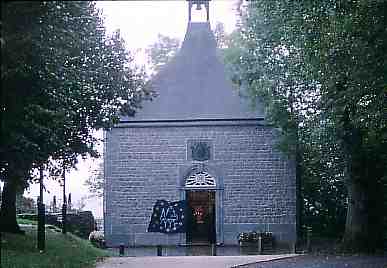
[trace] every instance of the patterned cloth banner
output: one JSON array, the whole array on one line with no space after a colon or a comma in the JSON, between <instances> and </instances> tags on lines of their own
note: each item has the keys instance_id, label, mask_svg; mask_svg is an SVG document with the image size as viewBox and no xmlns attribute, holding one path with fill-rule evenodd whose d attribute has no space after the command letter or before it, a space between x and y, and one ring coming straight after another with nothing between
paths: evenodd
<instances>
[{"instance_id":1,"label":"patterned cloth banner","mask_svg":"<svg viewBox=\"0 0 387 268\"><path fill-rule=\"evenodd\" d=\"M174 202L169 202L165 200L158 200L154 206L153 211L148 229L148 232L174 233L182 233L186 232L185 227L186 202L185 200Z\"/></svg>"}]
</instances>

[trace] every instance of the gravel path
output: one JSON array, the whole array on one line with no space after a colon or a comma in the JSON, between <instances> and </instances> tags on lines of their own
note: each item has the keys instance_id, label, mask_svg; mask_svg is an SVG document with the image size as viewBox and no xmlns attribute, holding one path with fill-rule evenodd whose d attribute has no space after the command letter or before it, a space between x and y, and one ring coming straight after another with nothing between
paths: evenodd
<instances>
[{"instance_id":1,"label":"gravel path","mask_svg":"<svg viewBox=\"0 0 387 268\"><path fill-rule=\"evenodd\" d=\"M238 266L238 268L387 268L387 256L382 257L362 256L310 256L301 256L279 260L272 261Z\"/></svg>"}]
</instances>

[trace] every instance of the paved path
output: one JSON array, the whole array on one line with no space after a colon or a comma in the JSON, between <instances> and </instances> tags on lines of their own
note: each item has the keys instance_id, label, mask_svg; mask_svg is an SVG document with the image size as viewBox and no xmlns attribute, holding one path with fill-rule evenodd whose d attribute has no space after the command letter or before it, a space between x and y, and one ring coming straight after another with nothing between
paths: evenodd
<instances>
[{"instance_id":1,"label":"paved path","mask_svg":"<svg viewBox=\"0 0 387 268\"><path fill-rule=\"evenodd\" d=\"M267 262L244 265L237 267L240 268L387 268L387 256L382 257L382 256L377 257L375 256L321 256L305 255L292 258L289 258Z\"/></svg>"},{"instance_id":2,"label":"paved path","mask_svg":"<svg viewBox=\"0 0 387 268\"><path fill-rule=\"evenodd\" d=\"M98 263L97 268L208 268L230 268L234 266L251 263L253 263L297 256L293 254L286 254L284 255L271 255L227 256L195 256L173 257L115 257L106 259L103 263Z\"/></svg>"}]
</instances>

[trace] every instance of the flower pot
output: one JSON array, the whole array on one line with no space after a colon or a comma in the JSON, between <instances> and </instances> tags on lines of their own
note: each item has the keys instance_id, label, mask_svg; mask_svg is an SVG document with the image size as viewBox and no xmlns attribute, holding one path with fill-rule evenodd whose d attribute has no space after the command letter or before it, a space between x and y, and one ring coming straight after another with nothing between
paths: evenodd
<instances>
[{"instance_id":1,"label":"flower pot","mask_svg":"<svg viewBox=\"0 0 387 268\"><path fill-rule=\"evenodd\" d=\"M256 247L257 249L258 245L258 242L256 241L239 241L239 245L242 247Z\"/></svg>"},{"instance_id":2,"label":"flower pot","mask_svg":"<svg viewBox=\"0 0 387 268\"><path fill-rule=\"evenodd\" d=\"M240 249L240 254L243 255L256 255L259 253L258 250L258 242L254 241L239 241Z\"/></svg>"}]
</instances>

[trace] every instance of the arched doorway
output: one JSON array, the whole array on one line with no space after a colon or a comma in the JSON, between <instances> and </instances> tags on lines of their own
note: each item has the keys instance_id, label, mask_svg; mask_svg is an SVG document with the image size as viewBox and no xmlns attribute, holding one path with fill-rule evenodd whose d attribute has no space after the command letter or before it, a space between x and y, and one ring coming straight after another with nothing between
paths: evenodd
<instances>
[{"instance_id":1,"label":"arched doorway","mask_svg":"<svg viewBox=\"0 0 387 268\"><path fill-rule=\"evenodd\" d=\"M188 204L189 210L187 222L186 242L192 244L205 244L216 243L216 185L216 180L212 175L205 171L197 171L188 176L185 181L185 193Z\"/></svg>"}]
</instances>

